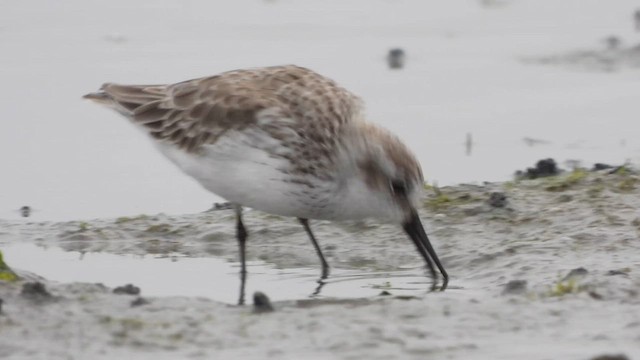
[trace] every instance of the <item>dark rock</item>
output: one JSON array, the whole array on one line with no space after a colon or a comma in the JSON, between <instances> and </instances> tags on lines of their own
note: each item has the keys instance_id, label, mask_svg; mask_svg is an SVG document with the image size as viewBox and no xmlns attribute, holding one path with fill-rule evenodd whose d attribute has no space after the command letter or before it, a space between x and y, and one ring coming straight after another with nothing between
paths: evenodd
<instances>
[{"instance_id":1,"label":"dark rock","mask_svg":"<svg viewBox=\"0 0 640 360\"><path fill-rule=\"evenodd\" d=\"M0 314L2 314L2 306L4 301L1 297L0 299Z\"/></svg>"},{"instance_id":2,"label":"dark rock","mask_svg":"<svg viewBox=\"0 0 640 360\"><path fill-rule=\"evenodd\" d=\"M255 292L253 296L254 308L254 312L257 313L262 313L275 311L267 295L261 292Z\"/></svg>"},{"instance_id":3,"label":"dark rock","mask_svg":"<svg viewBox=\"0 0 640 360\"><path fill-rule=\"evenodd\" d=\"M378 295L381 296L389 296L392 294L389 291L385 290L384 290Z\"/></svg>"},{"instance_id":4,"label":"dark rock","mask_svg":"<svg viewBox=\"0 0 640 360\"><path fill-rule=\"evenodd\" d=\"M527 168L526 172L520 171L516 171L516 177L524 179L534 179L538 178L559 175L560 171L554 159L547 159L539 160L536 164L535 168Z\"/></svg>"},{"instance_id":5,"label":"dark rock","mask_svg":"<svg viewBox=\"0 0 640 360\"><path fill-rule=\"evenodd\" d=\"M53 296L48 292L43 284L39 282L29 282L24 284L21 291L21 295L26 298L38 302L42 302L52 300Z\"/></svg>"},{"instance_id":6,"label":"dark rock","mask_svg":"<svg viewBox=\"0 0 640 360\"><path fill-rule=\"evenodd\" d=\"M492 192L488 200L489 205L496 208L504 208L507 202L507 198L505 194L501 192Z\"/></svg>"},{"instance_id":7,"label":"dark rock","mask_svg":"<svg viewBox=\"0 0 640 360\"><path fill-rule=\"evenodd\" d=\"M149 301L141 297L138 297L130 303L131 307L135 307L144 305L149 304Z\"/></svg>"},{"instance_id":8,"label":"dark rock","mask_svg":"<svg viewBox=\"0 0 640 360\"><path fill-rule=\"evenodd\" d=\"M527 288L527 281L525 280L512 280L505 284L502 294L505 295L518 295L523 294L526 292Z\"/></svg>"},{"instance_id":9,"label":"dark rock","mask_svg":"<svg viewBox=\"0 0 640 360\"><path fill-rule=\"evenodd\" d=\"M572 279L582 278L588 274L588 271L584 268L580 267L580 268L573 269L564 277L562 281L566 281Z\"/></svg>"},{"instance_id":10,"label":"dark rock","mask_svg":"<svg viewBox=\"0 0 640 360\"><path fill-rule=\"evenodd\" d=\"M630 358L623 354L603 354L605 355L601 355L591 358L591 360L630 360L628 359Z\"/></svg>"},{"instance_id":11,"label":"dark rock","mask_svg":"<svg viewBox=\"0 0 640 360\"><path fill-rule=\"evenodd\" d=\"M116 287L113 291L114 295L115 294L140 295L140 288L135 286L131 284L126 284L128 285Z\"/></svg>"}]
</instances>

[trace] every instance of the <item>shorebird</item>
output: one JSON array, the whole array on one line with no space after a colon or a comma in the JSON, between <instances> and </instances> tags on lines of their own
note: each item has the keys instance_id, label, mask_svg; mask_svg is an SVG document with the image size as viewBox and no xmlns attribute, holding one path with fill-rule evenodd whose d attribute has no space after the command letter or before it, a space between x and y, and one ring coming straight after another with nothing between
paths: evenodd
<instances>
[{"instance_id":1,"label":"shorebird","mask_svg":"<svg viewBox=\"0 0 640 360\"><path fill-rule=\"evenodd\" d=\"M383 128L365 121L362 100L333 81L309 69L292 65L230 71L215 75L167 85L134 85L104 84L99 91L83 96L117 111L150 136L160 152L205 188L234 204L241 265L239 304L243 304L246 278L245 251L247 232L242 220L242 206L277 215L298 218L313 245L322 265L321 281L329 275L329 266L311 229L308 219L338 220L355 220L369 218L400 224L414 243L434 278L433 290L437 283L436 265L443 278L442 291L448 286L448 276L428 238L417 212L417 208L424 183L421 167L412 153L398 138Z\"/></svg>"}]
</instances>

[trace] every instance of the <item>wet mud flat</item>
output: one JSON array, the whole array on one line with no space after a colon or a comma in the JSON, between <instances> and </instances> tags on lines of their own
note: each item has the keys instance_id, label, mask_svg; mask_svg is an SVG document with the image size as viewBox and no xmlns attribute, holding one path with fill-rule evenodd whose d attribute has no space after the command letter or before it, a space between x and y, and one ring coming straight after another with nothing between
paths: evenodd
<instances>
[{"instance_id":1,"label":"wet mud flat","mask_svg":"<svg viewBox=\"0 0 640 360\"><path fill-rule=\"evenodd\" d=\"M428 233L451 278L449 290L431 293L421 259L400 228L371 222L345 223L311 222L331 266L338 270L377 273L412 272L417 280L409 293L395 290L393 275L362 298L331 293L332 283L326 284L329 295L311 296L315 285L310 277L308 294L277 301L278 287L265 292L272 299L273 311L258 311L251 305L240 307L211 297L176 295L146 296L144 283L120 290L95 282L64 282L49 280L46 273L30 273L29 265L13 269L22 279L15 281L0 281L0 358L111 359L118 356L134 359L232 358L247 359L400 359L428 357L454 359L593 359L603 355L634 359L640 356L640 175L625 167L614 171L589 172L580 170L532 180L426 189L422 216ZM19 243L86 254L215 258L233 262L237 260L233 211L219 211L179 216L159 215L53 223L0 221L0 250ZM245 223L250 233L247 257L279 269L303 268L320 270L316 255L304 232L295 220L249 211ZM193 286L217 288L215 271L208 280ZM262 291L259 276L252 276L250 266L248 284ZM181 278L167 279L167 289ZM5 262L12 267L11 257L5 256Z\"/></svg>"}]
</instances>

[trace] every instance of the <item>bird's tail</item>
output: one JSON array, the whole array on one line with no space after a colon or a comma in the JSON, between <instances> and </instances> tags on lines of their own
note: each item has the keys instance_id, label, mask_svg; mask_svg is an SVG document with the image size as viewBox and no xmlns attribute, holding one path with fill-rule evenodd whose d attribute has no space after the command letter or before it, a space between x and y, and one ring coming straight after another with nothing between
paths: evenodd
<instances>
[{"instance_id":1,"label":"bird's tail","mask_svg":"<svg viewBox=\"0 0 640 360\"><path fill-rule=\"evenodd\" d=\"M151 102L163 99L166 94L166 87L159 85L123 85L107 83L102 86L98 92L94 92L84 95L83 98L88 99L107 106L114 108L119 111L125 113L132 112L139 107Z\"/></svg>"}]
</instances>

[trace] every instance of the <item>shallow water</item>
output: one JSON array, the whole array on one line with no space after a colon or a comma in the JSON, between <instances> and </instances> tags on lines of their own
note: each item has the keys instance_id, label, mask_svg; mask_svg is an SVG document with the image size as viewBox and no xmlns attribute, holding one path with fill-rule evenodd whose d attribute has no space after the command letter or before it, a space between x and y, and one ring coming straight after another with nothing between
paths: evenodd
<instances>
[{"instance_id":1,"label":"shallow water","mask_svg":"<svg viewBox=\"0 0 640 360\"><path fill-rule=\"evenodd\" d=\"M1 248L7 259L11 259L11 266L15 269L37 274L50 280L64 283L75 282L101 283L109 287L115 287L131 283L141 288L141 296L176 296L205 297L234 305L237 301L239 283L239 263L232 263L214 258L187 257L179 254L170 254L166 256L137 256L65 251L56 247L44 247L31 244L12 244ZM247 295L259 290L265 293L273 300L293 300L320 297L356 298L378 296L384 289L396 295L421 295L428 291L431 281L418 269L383 272L365 272L331 268L331 276L320 286L318 282L320 269L306 268L296 268L278 269L262 261L252 261L248 264Z\"/></svg>"}]
</instances>

